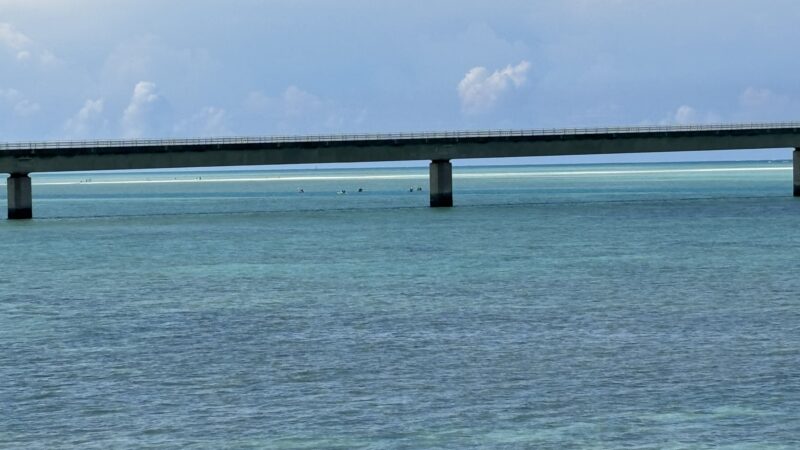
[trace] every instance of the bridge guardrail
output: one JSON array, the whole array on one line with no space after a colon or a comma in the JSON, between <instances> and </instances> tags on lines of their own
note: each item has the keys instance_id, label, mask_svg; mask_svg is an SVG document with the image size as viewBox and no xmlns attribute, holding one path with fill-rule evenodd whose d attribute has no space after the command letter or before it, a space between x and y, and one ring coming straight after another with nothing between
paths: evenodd
<instances>
[{"instance_id":1,"label":"bridge guardrail","mask_svg":"<svg viewBox=\"0 0 800 450\"><path fill-rule=\"evenodd\" d=\"M668 133L698 131L726 131L800 129L800 122L768 123L658 126L603 127L599 128L561 128L518 130L491 130L469 131L430 132L336 134L328 135L231 137L170 139L119 139L97 140L69 140L32 142L0 143L0 150L27 150L50 149L140 147L198 145L261 144L272 144L314 142L371 141L464 138L518 137L537 136L568 136L598 134L633 133Z\"/></svg>"}]
</instances>

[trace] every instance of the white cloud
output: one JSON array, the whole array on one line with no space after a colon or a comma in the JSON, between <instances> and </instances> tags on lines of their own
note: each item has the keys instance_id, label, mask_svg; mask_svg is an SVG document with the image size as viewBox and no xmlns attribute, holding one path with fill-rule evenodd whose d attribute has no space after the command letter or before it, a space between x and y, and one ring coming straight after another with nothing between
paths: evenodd
<instances>
[{"instance_id":1,"label":"white cloud","mask_svg":"<svg viewBox=\"0 0 800 450\"><path fill-rule=\"evenodd\" d=\"M323 102L316 96L300 89L292 85L287 88L282 97L284 114L288 117L301 117L310 114L314 114L321 110L323 106Z\"/></svg>"},{"instance_id":2,"label":"white cloud","mask_svg":"<svg viewBox=\"0 0 800 450\"><path fill-rule=\"evenodd\" d=\"M59 59L51 52L47 50L44 50L40 52L39 58L39 62L44 65L50 65L58 63Z\"/></svg>"},{"instance_id":3,"label":"white cloud","mask_svg":"<svg viewBox=\"0 0 800 450\"><path fill-rule=\"evenodd\" d=\"M26 62L34 59L39 63L45 66L55 64L60 60L50 51L42 48L30 38L26 35L18 31L10 23L0 23L0 44L11 52L17 61L22 62Z\"/></svg>"},{"instance_id":4,"label":"white cloud","mask_svg":"<svg viewBox=\"0 0 800 450\"><path fill-rule=\"evenodd\" d=\"M223 109L208 106L192 116L176 125L175 130L176 134L189 137L210 137L227 135L231 134L227 126L227 112Z\"/></svg>"},{"instance_id":5,"label":"white cloud","mask_svg":"<svg viewBox=\"0 0 800 450\"><path fill-rule=\"evenodd\" d=\"M37 103L27 99L23 99L14 106L14 112L16 116L21 117L28 117L33 115L40 111L40 105Z\"/></svg>"},{"instance_id":6,"label":"white cloud","mask_svg":"<svg viewBox=\"0 0 800 450\"><path fill-rule=\"evenodd\" d=\"M736 116L738 121L759 122L778 121L793 120L799 105L796 99L786 94L773 91L767 88L763 88L751 86L742 91L738 98L739 104L739 110Z\"/></svg>"},{"instance_id":7,"label":"white cloud","mask_svg":"<svg viewBox=\"0 0 800 450\"><path fill-rule=\"evenodd\" d=\"M21 96L20 92L15 89L11 88L13 89L0 89L0 99L7 101L12 101L20 97Z\"/></svg>"},{"instance_id":8,"label":"white cloud","mask_svg":"<svg viewBox=\"0 0 800 450\"><path fill-rule=\"evenodd\" d=\"M135 87L129 104L124 111L122 119L122 132L124 137L131 138L154 137L158 135L163 135L164 131L170 128L168 121L169 106L165 99L158 93L156 84L148 81L140 81Z\"/></svg>"},{"instance_id":9,"label":"white cloud","mask_svg":"<svg viewBox=\"0 0 800 450\"><path fill-rule=\"evenodd\" d=\"M680 124L687 124L696 123L698 115L696 110L692 107L687 105L681 105L677 110L674 115L673 119L675 123Z\"/></svg>"},{"instance_id":10,"label":"white cloud","mask_svg":"<svg viewBox=\"0 0 800 450\"><path fill-rule=\"evenodd\" d=\"M245 99L244 104L245 108L253 112L267 112L276 113L287 118L297 118L316 113L325 108L326 103L317 96L301 89L291 84L281 95L279 98L270 97L261 91L254 91L249 93Z\"/></svg>"},{"instance_id":11,"label":"white cloud","mask_svg":"<svg viewBox=\"0 0 800 450\"><path fill-rule=\"evenodd\" d=\"M243 103L246 110L250 112L261 112L265 111L269 108L272 101L266 94L261 91L253 91L248 93Z\"/></svg>"},{"instance_id":12,"label":"white cloud","mask_svg":"<svg viewBox=\"0 0 800 450\"><path fill-rule=\"evenodd\" d=\"M786 96L779 95L768 89L764 88L749 87L739 96L739 102L742 107L749 110L764 109L779 109L786 106L790 101Z\"/></svg>"},{"instance_id":13,"label":"white cloud","mask_svg":"<svg viewBox=\"0 0 800 450\"><path fill-rule=\"evenodd\" d=\"M260 91L250 92L243 101L244 110L254 125L246 127L246 131L250 133L261 134L273 132L288 133L315 133L325 131L342 131L348 127L359 126L366 120L366 109L361 109L356 111L341 106L330 100L320 97L291 84L279 97L271 97Z\"/></svg>"},{"instance_id":14,"label":"white cloud","mask_svg":"<svg viewBox=\"0 0 800 450\"><path fill-rule=\"evenodd\" d=\"M767 89L749 87L740 95L739 100L741 105L748 108L760 107L770 103L775 97L771 91Z\"/></svg>"},{"instance_id":15,"label":"white cloud","mask_svg":"<svg viewBox=\"0 0 800 450\"><path fill-rule=\"evenodd\" d=\"M469 114L475 114L489 111L494 107L502 95L512 88L520 88L526 81L528 72L531 66L528 61L523 61L515 66L509 65L505 68L491 73L484 67L480 66L470 69L458 85L458 91L462 106L462 111Z\"/></svg>"},{"instance_id":16,"label":"white cloud","mask_svg":"<svg viewBox=\"0 0 800 450\"><path fill-rule=\"evenodd\" d=\"M660 124L665 125L683 125L704 124L721 123L721 117L717 114L710 111L702 113L692 106L686 105L682 105L674 112L669 114L667 118L661 121Z\"/></svg>"},{"instance_id":17,"label":"white cloud","mask_svg":"<svg viewBox=\"0 0 800 450\"><path fill-rule=\"evenodd\" d=\"M5 23L0 23L0 43L11 50L18 51L22 51L32 45L32 40L22 33L16 30L11 24Z\"/></svg>"},{"instance_id":18,"label":"white cloud","mask_svg":"<svg viewBox=\"0 0 800 450\"><path fill-rule=\"evenodd\" d=\"M98 131L107 126L108 122L103 115L105 103L103 98L95 100L88 99L79 111L65 123L64 129L70 136L79 137L85 137L97 134Z\"/></svg>"},{"instance_id":19,"label":"white cloud","mask_svg":"<svg viewBox=\"0 0 800 450\"><path fill-rule=\"evenodd\" d=\"M24 118L32 116L39 112L41 108L39 104L27 98L19 91L13 88L11 89L0 89L0 100L10 108L15 117Z\"/></svg>"}]
</instances>

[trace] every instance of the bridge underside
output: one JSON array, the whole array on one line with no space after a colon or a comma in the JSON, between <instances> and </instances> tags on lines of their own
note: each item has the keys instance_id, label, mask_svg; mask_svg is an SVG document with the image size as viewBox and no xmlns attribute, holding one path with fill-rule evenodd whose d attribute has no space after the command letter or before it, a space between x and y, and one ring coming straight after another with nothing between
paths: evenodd
<instances>
[{"instance_id":1,"label":"bridge underside","mask_svg":"<svg viewBox=\"0 0 800 450\"><path fill-rule=\"evenodd\" d=\"M32 209L32 188L30 174L13 174L7 179L8 202L8 219L16 220L33 218ZM430 164L430 207L453 207L452 163L448 160L433 160ZM795 148L793 155L793 197L800 197L800 148Z\"/></svg>"},{"instance_id":2,"label":"bridge underside","mask_svg":"<svg viewBox=\"0 0 800 450\"><path fill-rule=\"evenodd\" d=\"M7 178L8 219L12 220L33 219L32 200L32 184L29 174L13 174ZM430 207L453 207L452 182L452 163L447 160L437 160L430 163Z\"/></svg>"}]
</instances>

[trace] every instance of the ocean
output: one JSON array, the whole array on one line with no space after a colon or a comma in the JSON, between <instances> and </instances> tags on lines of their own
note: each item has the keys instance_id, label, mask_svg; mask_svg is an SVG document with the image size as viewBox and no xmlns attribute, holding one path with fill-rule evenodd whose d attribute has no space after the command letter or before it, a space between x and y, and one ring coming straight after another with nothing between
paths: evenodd
<instances>
[{"instance_id":1,"label":"ocean","mask_svg":"<svg viewBox=\"0 0 800 450\"><path fill-rule=\"evenodd\" d=\"M790 162L760 162L487 167L455 167L453 209L428 209L427 168L260 170L33 174L34 221L0 221L0 449L82 448L405 449L437 448L592 449L799 448L800 436L800 200L793 198Z\"/></svg>"}]
</instances>

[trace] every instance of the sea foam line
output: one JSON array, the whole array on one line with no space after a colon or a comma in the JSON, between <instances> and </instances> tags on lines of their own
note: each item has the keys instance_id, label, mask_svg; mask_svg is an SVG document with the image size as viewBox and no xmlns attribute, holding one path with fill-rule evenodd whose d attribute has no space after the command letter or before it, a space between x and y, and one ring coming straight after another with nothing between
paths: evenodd
<instances>
[{"instance_id":1,"label":"sea foam line","mask_svg":"<svg viewBox=\"0 0 800 450\"><path fill-rule=\"evenodd\" d=\"M300 176L272 177L214 178L170 179L126 180L94 181L87 181L83 180L64 182L50 182L34 183L41 185L77 185L81 184L96 185L150 184L185 183L219 183L242 182L268 182L291 181L336 181L359 180L389 180L396 179L401 180L422 179L426 179L428 175L420 174L410 174L408 175L379 175L357 176Z\"/></svg>"},{"instance_id":2,"label":"sea foam line","mask_svg":"<svg viewBox=\"0 0 800 450\"><path fill-rule=\"evenodd\" d=\"M214 183L249 182L291 182L314 181L345 181L368 180L423 180L428 178L428 174L405 174L401 175L352 175L330 176L288 176L266 177L222 178L162 179L90 181L36 182L34 179L34 184L51 186L84 184L91 185L161 184ZM453 173L454 178L517 178L610 175L676 174L683 173L757 172L776 171L792 171L793 167L748 167L744 168L673 169L615 170L534 172L492 172L470 173Z\"/></svg>"},{"instance_id":3,"label":"sea foam line","mask_svg":"<svg viewBox=\"0 0 800 450\"><path fill-rule=\"evenodd\" d=\"M650 174L691 173L726 172L750 172L773 171L791 171L793 167L751 167L747 168L717 168L695 169L665 169L657 170L653 169L637 170L618 170L576 171L542 172L509 172L478 174L454 174L454 177L468 178L497 177L536 177L559 176L565 176L608 175L627 175Z\"/></svg>"}]
</instances>

